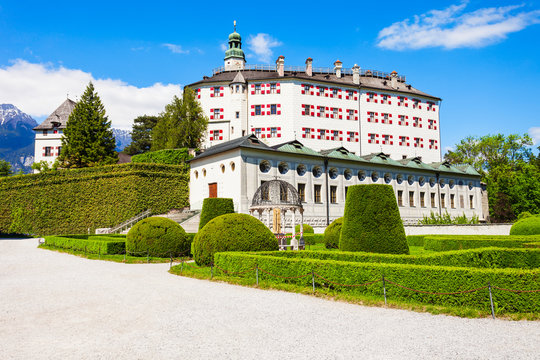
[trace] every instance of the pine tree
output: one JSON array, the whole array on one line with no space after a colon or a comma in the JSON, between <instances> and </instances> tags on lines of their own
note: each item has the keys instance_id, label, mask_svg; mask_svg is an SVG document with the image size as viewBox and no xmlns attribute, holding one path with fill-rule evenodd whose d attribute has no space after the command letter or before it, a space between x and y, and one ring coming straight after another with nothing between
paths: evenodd
<instances>
[{"instance_id":1,"label":"pine tree","mask_svg":"<svg viewBox=\"0 0 540 360\"><path fill-rule=\"evenodd\" d=\"M111 124L106 115L105 109L92 83L90 82L81 98L70 115L68 120L62 141L62 146L61 153L58 159L61 166L66 168L81 167L86 167L98 165L111 164L117 162L117 154L115 151L115 139L111 128Z\"/></svg>"},{"instance_id":2,"label":"pine tree","mask_svg":"<svg viewBox=\"0 0 540 360\"><path fill-rule=\"evenodd\" d=\"M170 149L179 148L197 148L200 144L208 125L208 118L205 116L199 103L195 97L195 93L190 88L186 87L183 93L182 99L174 96L172 103L168 104L165 108L152 132L152 150Z\"/></svg>"},{"instance_id":3,"label":"pine tree","mask_svg":"<svg viewBox=\"0 0 540 360\"><path fill-rule=\"evenodd\" d=\"M136 118L133 125L131 137L132 141L123 151L129 155L135 155L143 153L150 151L152 142L151 133L152 130L156 125L160 117L152 116L144 115Z\"/></svg>"}]
</instances>

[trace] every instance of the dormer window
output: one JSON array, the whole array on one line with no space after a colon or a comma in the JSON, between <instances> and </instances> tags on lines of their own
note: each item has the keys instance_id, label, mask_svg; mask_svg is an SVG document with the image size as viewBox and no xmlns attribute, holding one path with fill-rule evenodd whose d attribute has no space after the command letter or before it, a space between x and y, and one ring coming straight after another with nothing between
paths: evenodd
<instances>
[{"instance_id":1,"label":"dormer window","mask_svg":"<svg viewBox=\"0 0 540 360\"><path fill-rule=\"evenodd\" d=\"M47 136L48 135L48 131L47 130L43 130L43 136Z\"/></svg>"}]
</instances>

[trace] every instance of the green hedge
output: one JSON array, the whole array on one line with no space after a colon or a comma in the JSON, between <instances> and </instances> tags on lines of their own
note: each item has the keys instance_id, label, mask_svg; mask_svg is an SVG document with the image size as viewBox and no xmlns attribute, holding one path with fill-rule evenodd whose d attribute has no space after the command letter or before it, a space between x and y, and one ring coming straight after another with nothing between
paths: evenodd
<instances>
[{"instance_id":1,"label":"green hedge","mask_svg":"<svg viewBox=\"0 0 540 360\"><path fill-rule=\"evenodd\" d=\"M211 220L221 215L232 213L234 213L234 206L232 198L204 198L202 208L200 216L199 229L200 230Z\"/></svg>"},{"instance_id":2,"label":"green hedge","mask_svg":"<svg viewBox=\"0 0 540 360\"><path fill-rule=\"evenodd\" d=\"M156 151L135 155L131 159L132 163L147 163L160 164L179 165L183 165L193 157L189 153L187 148L181 148L179 149L168 149Z\"/></svg>"},{"instance_id":3,"label":"green hedge","mask_svg":"<svg viewBox=\"0 0 540 360\"><path fill-rule=\"evenodd\" d=\"M348 188L339 245L339 249L343 251L364 251L378 253L387 253L408 254L409 250L403 225L392 186L388 185L372 184L368 185L353 185Z\"/></svg>"},{"instance_id":4,"label":"green hedge","mask_svg":"<svg viewBox=\"0 0 540 360\"><path fill-rule=\"evenodd\" d=\"M385 275L387 299L411 301L426 304L473 308L489 312L490 302L487 289L458 295L434 295L415 292L392 285L388 280L410 288L431 292L453 292L473 289L485 286L490 283L494 286L511 289L528 290L540 289L540 270L459 268L453 267L382 263L366 263L281 257L228 252L215 254L215 265L234 273L249 270L256 266L260 269L273 274L283 276L298 276L314 272L337 283L352 285L365 283L379 279ZM536 313L540 311L540 293L514 293L493 289L493 300L497 313ZM330 288L353 295L372 295L383 298L382 281L369 286L347 287L334 285L320 278L316 278L317 286ZM282 282L292 283L309 288L312 280L311 276L295 279L279 279L259 271L259 281ZM249 271L238 276L255 280L255 271ZM220 269L214 268L215 273L220 275Z\"/></svg>"},{"instance_id":5,"label":"green hedge","mask_svg":"<svg viewBox=\"0 0 540 360\"><path fill-rule=\"evenodd\" d=\"M324 243L324 234L313 234L307 233L309 234L303 234L305 245L311 245L320 244ZM299 239L299 236L296 237Z\"/></svg>"},{"instance_id":6,"label":"green hedge","mask_svg":"<svg viewBox=\"0 0 540 360\"><path fill-rule=\"evenodd\" d=\"M157 214L164 213L173 208L183 208L189 204L189 174L184 167L169 165L141 164L123 164L99 167L56 171L45 173L0 178L0 233L27 233L43 235L57 234L93 233L96 228L112 227L148 209Z\"/></svg>"},{"instance_id":7,"label":"green hedge","mask_svg":"<svg viewBox=\"0 0 540 360\"><path fill-rule=\"evenodd\" d=\"M467 249L487 247L520 248L524 247L524 243L528 243L540 240L540 236L515 236L493 235L439 235L435 236L424 236L424 247L426 250L439 251L445 251Z\"/></svg>"},{"instance_id":8,"label":"green hedge","mask_svg":"<svg viewBox=\"0 0 540 360\"><path fill-rule=\"evenodd\" d=\"M343 217L342 217L335 220L325 229L324 234L324 241L326 249L335 249L339 248L339 241L341 233L341 230L343 222Z\"/></svg>"},{"instance_id":9,"label":"green hedge","mask_svg":"<svg viewBox=\"0 0 540 360\"><path fill-rule=\"evenodd\" d=\"M60 248L78 251L83 251L87 253L98 254L123 254L125 251L125 236L97 235L68 235L64 236L45 236L45 245Z\"/></svg>"},{"instance_id":10,"label":"green hedge","mask_svg":"<svg viewBox=\"0 0 540 360\"><path fill-rule=\"evenodd\" d=\"M139 256L146 256L165 257L170 256L175 257L181 255L188 255L191 247L191 243L184 230L179 224L170 219L162 217L150 217L137 222L128 232L126 240L126 249L130 255Z\"/></svg>"},{"instance_id":11,"label":"green hedge","mask_svg":"<svg viewBox=\"0 0 540 360\"><path fill-rule=\"evenodd\" d=\"M510 231L510 235L540 235L540 215L535 215L531 216L525 217L518 221L512 226Z\"/></svg>"},{"instance_id":12,"label":"green hedge","mask_svg":"<svg viewBox=\"0 0 540 360\"><path fill-rule=\"evenodd\" d=\"M377 254L362 252L318 251L310 251L294 252L290 251L270 252L262 252L261 255L292 258L304 258L324 260L333 260L351 262L395 263L425 265L440 266L468 267L485 268L510 268L537 269L540 265L540 249L514 249L492 248L483 248L479 249L474 249L453 251L417 256L409 255Z\"/></svg>"},{"instance_id":13,"label":"green hedge","mask_svg":"<svg viewBox=\"0 0 540 360\"><path fill-rule=\"evenodd\" d=\"M410 235L408 236L407 237L407 242L409 246L424 246L424 238L429 235Z\"/></svg>"},{"instance_id":14,"label":"green hedge","mask_svg":"<svg viewBox=\"0 0 540 360\"><path fill-rule=\"evenodd\" d=\"M314 234L314 230L312 226L308 224L303 224L302 229L303 227L303 232L301 232L305 235L306 234ZM299 233L300 231L300 224L297 224L295 227L295 233Z\"/></svg>"}]
</instances>

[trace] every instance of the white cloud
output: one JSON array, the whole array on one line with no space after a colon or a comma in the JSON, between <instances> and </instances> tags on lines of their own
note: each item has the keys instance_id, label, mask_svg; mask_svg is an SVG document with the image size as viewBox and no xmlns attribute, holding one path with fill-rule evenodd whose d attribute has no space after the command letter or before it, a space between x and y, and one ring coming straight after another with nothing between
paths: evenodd
<instances>
[{"instance_id":1,"label":"white cloud","mask_svg":"<svg viewBox=\"0 0 540 360\"><path fill-rule=\"evenodd\" d=\"M537 145L540 144L540 127L530 127L528 131L529 136L531 137L533 141L533 145Z\"/></svg>"},{"instance_id":2,"label":"white cloud","mask_svg":"<svg viewBox=\"0 0 540 360\"><path fill-rule=\"evenodd\" d=\"M172 53L181 54L189 54L190 51L188 50L184 50L181 45L178 45L169 43L165 43L161 45L165 47L167 47Z\"/></svg>"},{"instance_id":3,"label":"white cloud","mask_svg":"<svg viewBox=\"0 0 540 360\"><path fill-rule=\"evenodd\" d=\"M255 55L259 60L267 63L271 61L273 54L272 48L277 47L282 45L282 43L268 34L262 33L258 33L256 36L250 35L247 41L249 48Z\"/></svg>"},{"instance_id":4,"label":"white cloud","mask_svg":"<svg viewBox=\"0 0 540 360\"><path fill-rule=\"evenodd\" d=\"M163 111L166 104L170 103L174 95L180 96L182 89L179 84L166 84L156 83L151 86L139 88L116 79L96 79L89 73L75 69L69 69L62 66L56 67L49 64L32 63L18 59L10 66L0 68L0 102L13 104L33 117L41 118L49 115L66 99L67 93L71 99L76 100L81 96L88 83L92 81L104 105L113 127L126 129L130 129L134 118L143 114L156 115Z\"/></svg>"},{"instance_id":5,"label":"white cloud","mask_svg":"<svg viewBox=\"0 0 540 360\"><path fill-rule=\"evenodd\" d=\"M225 43L221 43L220 46L221 51L226 51L228 48L227 44Z\"/></svg>"},{"instance_id":6,"label":"white cloud","mask_svg":"<svg viewBox=\"0 0 540 360\"><path fill-rule=\"evenodd\" d=\"M524 5L483 8L474 11L463 13L467 5L467 0L458 5L453 5L443 10L433 10L421 15L415 15L413 20L407 19L393 24L381 30L378 35L378 47L395 50L416 49L435 47L450 49L469 47L477 48L486 46L505 39L508 34L520 31L529 26L540 22L540 10L515 12Z\"/></svg>"}]
</instances>

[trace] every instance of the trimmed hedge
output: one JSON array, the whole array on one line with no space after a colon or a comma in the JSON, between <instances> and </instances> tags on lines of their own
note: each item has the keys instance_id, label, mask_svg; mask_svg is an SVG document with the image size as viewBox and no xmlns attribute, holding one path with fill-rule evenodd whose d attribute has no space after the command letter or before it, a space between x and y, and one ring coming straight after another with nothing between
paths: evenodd
<instances>
[{"instance_id":1,"label":"trimmed hedge","mask_svg":"<svg viewBox=\"0 0 540 360\"><path fill-rule=\"evenodd\" d=\"M232 213L234 213L234 206L232 198L204 198L202 208L200 216L199 229L200 230L211 220L221 215Z\"/></svg>"},{"instance_id":2,"label":"trimmed hedge","mask_svg":"<svg viewBox=\"0 0 540 360\"><path fill-rule=\"evenodd\" d=\"M148 209L155 213L164 213L173 208L183 208L189 204L189 174L184 167L169 165L141 164L122 164L80 169L62 170L45 173L0 178L0 233L28 233L41 235L82 233L93 232L97 228L112 227Z\"/></svg>"},{"instance_id":3,"label":"trimmed hedge","mask_svg":"<svg viewBox=\"0 0 540 360\"><path fill-rule=\"evenodd\" d=\"M306 245L311 245L320 244L324 243L324 234L309 234L309 233L303 235L304 239ZM297 238L299 239L299 235Z\"/></svg>"},{"instance_id":4,"label":"trimmed hedge","mask_svg":"<svg viewBox=\"0 0 540 360\"><path fill-rule=\"evenodd\" d=\"M335 220L325 229L324 233L324 237L325 247L328 249L335 249L339 248L339 240L341 232L343 221L343 217L342 217Z\"/></svg>"},{"instance_id":5,"label":"trimmed hedge","mask_svg":"<svg viewBox=\"0 0 540 360\"><path fill-rule=\"evenodd\" d=\"M352 185L348 189L339 246L342 251L362 251L380 253L387 253L408 254L409 250L403 225L392 186L388 185L370 184L372 185Z\"/></svg>"},{"instance_id":6,"label":"trimmed hedge","mask_svg":"<svg viewBox=\"0 0 540 360\"><path fill-rule=\"evenodd\" d=\"M68 235L64 236L48 236L44 237L45 245L60 248L78 251L83 251L87 253L98 254L123 254L125 251L125 235Z\"/></svg>"},{"instance_id":7,"label":"trimmed hedge","mask_svg":"<svg viewBox=\"0 0 540 360\"><path fill-rule=\"evenodd\" d=\"M396 263L409 264L439 266L470 267L477 268L508 268L537 269L540 265L540 249L506 249L505 248L487 248L451 251L419 256L408 255L378 254L359 252L323 251L311 251L293 252L289 251L273 252L263 252L258 254L264 255L291 258L302 258L356 262Z\"/></svg>"},{"instance_id":8,"label":"trimmed hedge","mask_svg":"<svg viewBox=\"0 0 540 360\"><path fill-rule=\"evenodd\" d=\"M424 246L424 238L430 235L410 235L408 236L407 237L407 242L409 246Z\"/></svg>"},{"instance_id":9,"label":"trimmed hedge","mask_svg":"<svg viewBox=\"0 0 540 360\"><path fill-rule=\"evenodd\" d=\"M318 274L337 283L353 285L360 284L380 279L384 275L386 281L386 292L388 299L447 306L473 308L489 312L490 302L487 289L456 295L436 295L415 292L393 285L389 281L414 289L432 292L452 292L468 290L483 287L489 283L493 286L510 289L523 290L535 290L540 288L540 270L458 268L452 267L381 263L367 263L282 257L229 252L215 254L215 265L234 273L250 270L256 265L260 269L276 275L289 277L309 274L313 271ZM540 293L513 293L493 288L493 300L497 313L538 313L540 309ZM346 287L331 284L317 276L316 281L318 287L325 287L353 295L367 295L383 297L382 283L380 281L368 286ZM279 283L287 282L310 288L312 280L311 276L289 279L276 278L259 271L259 281ZM255 271L249 271L238 276L255 280ZM216 268L215 273L220 275L220 270Z\"/></svg>"},{"instance_id":10,"label":"trimmed hedge","mask_svg":"<svg viewBox=\"0 0 540 360\"><path fill-rule=\"evenodd\" d=\"M151 152L147 152L142 154L135 155L130 159L134 163L149 163L158 164L181 165L186 164L192 157L189 153L188 148L182 148L178 149L168 149L155 151Z\"/></svg>"},{"instance_id":11,"label":"trimmed hedge","mask_svg":"<svg viewBox=\"0 0 540 360\"><path fill-rule=\"evenodd\" d=\"M215 218L206 224L203 229L198 232L194 239L192 247L193 257L197 264L202 265L208 265L212 263L214 257L214 253L224 251L253 251L278 250L278 241L272 232L261 222L250 214L226 214Z\"/></svg>"},{"instance_id":12,"label":"trimmed hedge","mask_svg":"<svg viewBox=\"0 0 540 360\"><path fill-rule=\"evenodd\" d=\"M177 223L170 219L162 217L150 217L137 222L128 232L126 240L126 249L130 255L139 256L144 256L148 255L158 257L162 257L183 255L188 255L190 250L191 244L183 228Z\"/></svg>"},{"instance_id":13,"label":"trimmed hedge","mask_svg":"<svg viewBox=\"0 0 540 360\"><path fill-rule=\"evenodd\" d=\"M513 224L510 231L510 235L540 235L540 215L535 215L533 216L525 217Z\"/></svg>"},{"instance_id":14,"label":"trimmed hedge","mask_svg":"<svg viewBox=\"0 0 540 360\"><path fill-rule=\"evenodd\" d=\"M524 247L524 244L540 240L540 236L522 236L488 235L439 235L435 236L424 236L424 249L435 251L444 251L490 247L515 248L520 248Z\"/></svg>"},{"instance_id":15,"label":"trimmed hedge","mask_svg":"<svg viewBox=\"0 0 540 360\"><path fill-rule=\"evenodd\" d=\"M312 226L308 224L303 224L303 234L314 234L314 230ZM299 233L300 231L300 224L297 224L295 227L295 233Z\"/></svg>"}]
</instances>

